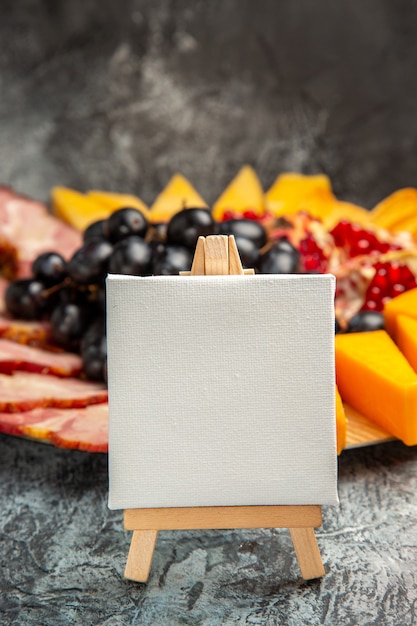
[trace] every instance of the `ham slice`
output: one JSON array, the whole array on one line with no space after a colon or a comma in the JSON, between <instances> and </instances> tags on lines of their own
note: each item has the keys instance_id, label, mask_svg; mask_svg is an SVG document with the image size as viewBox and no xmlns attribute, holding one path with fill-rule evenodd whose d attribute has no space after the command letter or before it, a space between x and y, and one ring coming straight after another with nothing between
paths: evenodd
<instances>
[{"instance_id":1,"label":"ham slice","mask_svg":"<svg viewBox=\"0 0 417 626\"><path fill-rule=\"evenodd\" d=\"M18 370L43 374L50 374L63 377L73 376L77 376L81 373L82 367L82 361L79 355L65 352L51 352L30 346L21 344L4 339L0 339L0 373L5 374L10 374Z\"/></svg>"},{"instance_id":2,"label":"ham slice","mask_svg":"<svg viewBox=\"0 0 417 626\"><path fill-rule=\"evenodd\" d=\"M11 376L0 374L0 412L7 412L12 413L30 410L39 407L81 408L91 404L107 402L108 394L104 384L85 381L74 378L59 378L50 375L24 372L15 372Z\"/></svg>"},{"instance_id":3,"label":"ham slice","mask_svg":"<svg viewBox=\"0 0 417 626\"><path fill-rule=\"evenodd\" d=\"M10 188L0 187L0 271L8 279L28 277L31 275L31 266L34 259L43 252L50 251L58 251L65 258L69 258L82 243L82 234L48 213L46 206L41 203L17 194Z\"/></svg>"},{"instance_id":4,"label":"ham slice","mask_svg":"<svg viewBox=\"0 0 417 626\"><path fill-rule=\"evenodd\" d=\"M108 405L105 403L78 409L38 408L31 411L16 413L0 413L0 432L12 435L18 435L37 439L47 442L59 447L83 450L90 452L108 452Z\"/></svg>"}]
</instances>

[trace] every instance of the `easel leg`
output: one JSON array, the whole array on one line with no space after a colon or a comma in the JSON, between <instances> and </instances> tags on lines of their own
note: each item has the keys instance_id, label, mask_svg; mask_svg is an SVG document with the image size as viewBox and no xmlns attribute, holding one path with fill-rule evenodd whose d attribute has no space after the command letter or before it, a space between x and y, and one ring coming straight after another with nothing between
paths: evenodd
<instances>
[{"instance_id":1,"label":"easel leg","mask_svg":"<svg viewBox=\"0 0 417 626\"><path fill-rule=\"evenodd\" d=\"M314 532L314 528L289 528L297 558L303 578L307 580L325 576L325 571L322 562L320 553Z\"/></svg>"},{"instance_id":2,"label":"easel leg","mask_svg":"<svg viewBox=\"0 0 417 626\"><path fill-rule=\"evenodd\" d=\"M158 530L136 530L133 533L124 574L125 578L138 582L147 582L151 567L154 550L157 538Z\"/></svg>"}]
</instances>

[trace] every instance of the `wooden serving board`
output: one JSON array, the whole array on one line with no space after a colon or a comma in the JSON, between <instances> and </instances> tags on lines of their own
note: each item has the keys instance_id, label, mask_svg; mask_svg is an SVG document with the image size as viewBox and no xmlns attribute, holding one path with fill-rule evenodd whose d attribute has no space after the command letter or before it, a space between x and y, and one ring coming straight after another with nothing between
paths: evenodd
<instances>
[{"instance_id":1,"label":"wooden serving board","mask_svg":"<svg viewBox=\"0 0 417 626\"><path fill-rule=\"evenodd\" d=\"M357 447L362 447L381 443L395 439L392 435L371 422L366 418L351 407L345 404L344 407L347 420L347 430L346 445L344 449L349 449Z\"/></svg>"},{"instance_id":2,"label":"wooden serving board","mask_svg":"<svg viewBox=\"0 0 417 626\"><path fill-rule=\"evenodd\" d=\"M366 418L348 405L344 404L344 407L347 420L347 433L345 449L349 449L374 445L395 439L392 435L371 422ZM91 437L90 446L89 442L84 440L84 445L81 449L87 450L91 452L107 452L103 444L98 451L93 431ZM35 436L16 432L14 434L23 438L50 444L52 443L52 430L50 439ZM77 445L72 446L78 449Z\"/></svg>"}]
</instances>

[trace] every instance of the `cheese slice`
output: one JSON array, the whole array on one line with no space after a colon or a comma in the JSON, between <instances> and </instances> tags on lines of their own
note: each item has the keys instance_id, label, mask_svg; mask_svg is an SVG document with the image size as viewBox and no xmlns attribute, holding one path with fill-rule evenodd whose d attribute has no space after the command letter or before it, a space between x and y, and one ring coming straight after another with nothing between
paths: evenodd
<instances>
[{"instance_id":1,"label":"cheese slice","mask_svg":"<svg viewBox=\"0 0 417 626\"><path fill-rule=\"evenodd\" d=\"M417 375L405 357L386 332L380 331L336 335L335 340L337 385L342 399L366 417L408 445L417 445Z\"/></svg>"},{"instance_id":2,"label":"cheese slice","mask_svg":"<svg viewBox=\"0 0 417 626\"><path fill-rule=\"evenodd\" d=\"M342 201L335 201L329 209L327 214L323 214L322 216L325 227L330 230L339 222L342 220L347 220L353 223L359 224L363 226L370 226L372 223L370 219L370 212L363 207Z\"/></svg>"},{"instance_id":3,"label":"cheese slice","mask_svg":"<svg viewBox=\"0 0 417 626\"><path fill-rule=\"evenodd\" d=\"M71 189L63 187L54 187L51 192L52 210L55 215L75 228L82 231L94 222L102 219L106 219L111 213L111 209L100 202L83 194Z\"/></svg>"},{"instance_id":4,"label":"cheese slice","mask_svg":"<svg viewBox=\"0 0 417 626\"><path fill-rule=\"evenodd\" d=\"M213 209L213 216L215 220L221 221L225 213L229 211L241 215L248 211L258 216L263 215L265 211L264 196L263 188L255 171L251 166L245 165L239 171L214 204Z\"/></svg>"},{"instance_id":5,"label":"cheese slice","mask_svg":"<svg viewBox=\"0 0 417 626\"><path fill-rule=\"evenodd\" d=\"M307 211L313 216L321 217L330 211L335 200L335 198L332 192L330 180L327 176L322 174L314 175L304 175L296 173L284 173L278 176L265 195L265 203L267 211L278 217L295 213L302 210Z\"/></svg>"},{"instance_id":6,"label":"cheese slice","mask_svg":"<svg viewBox=\"0 0 417 626\"><path fill-rule=\"evenodd\" d=\"M396 340L397 334L397 319L399 315L406 315L410 317L417 318L417 288L414 288L403 293L387 302L383 311L386 330L393 339Z\"/></svg>"},{"instance_id":7,"label":"cheese slice","mask_svg":"<svg viewBox=\"0 0 417 626\"><path fill-rule=\"evenodd\" d=\"M155 223L168 222L174 214L185 208L207 208L207 204L185 177L179 174L175 174L158 196L150 208L150 220Z\"/></svg>"},{"instance_id":8,"label":"cheese slice","mask_svg":"<svg viewBox=\"0 0 417 626\"><path fill-rule=\"evenodd\" d=\"M347 430L347 421L343 404L339 391L336 386L336 423L337 445L337 453L340 454L344 448L346 444Z\"/></svg>"},{"instance_id":9,"label":"cheese slice","mask_svg":"<svg viewBox=\"0 0 417 626\"><path fill-rule=\"evenodd\" d=\"M413 226L415 230L417 226L417 189L411 187L398 190L390 195L379 203L370 213L373 222L377 225L385 229L397 231L404 230L408 230Z\"/></svg>"},{"instance_id":10,"label":"cheese slice","mask_svg":"<svg viewBox=\"0 0 417 626\"><path fill-rule=\"evenodd\" d=\"M109 192L98 190L91 190L87 192L87 197L99 202L110 209L110 213L120 208L128 207L135 208L143 213L147 218L149 215L149 209L145 203L138 197L130 194L121 194L113 192Z\"/></svg>"},{"instance_id":11,"label":"cheese slice","mask_svg":"<svg viewBox=\"0 0 417 626\"><path fill-rule=\"evenodd\" d=\"M398 315L397 320L396 342L399 348L415 371L417 372L417 318L410 317L405 315Z\"/></svg>"}]
</instances>

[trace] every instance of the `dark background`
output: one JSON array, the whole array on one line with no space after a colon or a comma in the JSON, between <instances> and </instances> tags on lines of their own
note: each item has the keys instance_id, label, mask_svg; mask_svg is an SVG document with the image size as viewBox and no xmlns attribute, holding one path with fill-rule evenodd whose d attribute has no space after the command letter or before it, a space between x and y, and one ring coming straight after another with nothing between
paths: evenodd
<instances>
[{"instance_id":1,"label":"dark background","mask_svg":"<svg viewBox=\"0 0 417 626\"><path fill-rule=\"evenodd\" d=\"M291 170L307 173L327 172L339 197L370 207L400 186L417 185L417 2L410 0L315 0L193 0L70 0L0 0L0 181L45 201L52 185L68 185L82 190L95 187L139 194L149 204L176 170L186 175L207 201L212 203L244 162L252 164L267 188L279 172Z\"/></svg>"}]
</instances>

